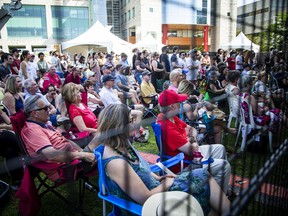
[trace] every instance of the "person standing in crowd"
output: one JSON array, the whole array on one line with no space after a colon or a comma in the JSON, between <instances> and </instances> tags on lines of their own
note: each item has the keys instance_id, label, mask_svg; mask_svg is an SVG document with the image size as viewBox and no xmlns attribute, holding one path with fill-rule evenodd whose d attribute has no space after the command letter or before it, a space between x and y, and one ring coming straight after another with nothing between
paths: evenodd
<instances>
[{"instance_id":1,"label":"person standing in crowd","mask_svg":"<svg viewBox=\"0 0 288 216\"><path fill-rule=\"evenodd\" d=\"M159 62L159 53L157 52L153 52L152 55L152 60L151 64L152 68L151 81L155 89L159 89L157 87L157 80L159 80L163 79L165 71L164 73L164 69L165 70L163 65Z\"/></svg>"},{"instance_id":2,"label":"person standing in crowd","mask_svg":"<svg viewBox=\"0 0 288 216\"><path fill-rule=\"evenodd\" d=\"M235 53L236 55L235 51L232 50L230 53L229 57L227 59L228 69L231 70L236 70L236 62Z\"/></svg>"},{"instance_id":3,"label":"person standing in crowd","mask_svg":"<svg viewBox=\"0 0 288 216\"><path fill-rule=\"evenodd\" d=\"M223 49L219 48L217 52L216 58L217 64L218 64L224 61L224 56L223 58L224 53Z\"/></svg>"},{"instance_id":4,"label":"person standing in crowd","mask_svg":"<svg viewBox=\"0 0 288 216\"><path fill-rule=\"evenodd\" d=\"M121 53L120 58L121 56L121 61L120 59L119 64L121 64L121 65L126 67L130 65L129 64L127 58L128 58L127 54L123 53Z\"/></svg>"},{"instance_id":5,"label":"person standing in crowd","mask_svg":"<svg viewBox=\"0 0 288 216\"><path fill-rule=\"evenodd\" d=\"M11 72L9 68L10 68L13 63L13 58L10 53L3 53L1 56L2 65L1 63L0 68L0 77L1 81L4 81L5 77L10 74L11 74Z\"/></svg>"},{"instance_id":6,"label":"person standing in crowd","mask_svg":"<svg viewBox=\"0 0 288 216\"><path fill-rule=\"evenodd\" d=\"M61 78L64 78L64 75L62 70L61 63L59 57L59 53L58 51L54 51L52 54L51 62L52 66L54 66L56 70L57 75Z\"/></svg>"},{"instance_id":7,"label":"person standing in crowd","mask_svg":"<svg viewBox=\"0 0 288 216\"><path fill-rule=\"evenodd\" d=\"M146 67L147 70L151 72L150 61L149 62L148 56L149 54L147 50L144 50L142 51L143 55L143 62L145 63Z\"/></svg>"},{"instance_id":8,"label":"person standing in crowd","mask_svg":"<svg viewBox=\"0 0 288 216\"><path fill-rule=\"evenodd\" d=\"M40 72L40 70L44 71L48 71L48 64L45 59L45 56L43 52L39 52L41 53L38 53L38 59L39 59L37 63L37 65Z\"/></svg>"},{"instance_id":9,"label":"person standing in crowd","mask_svg":"<svg viewBox=\"0 0 288 216\"><path fill-rule=\"evenodd\" d=\"M20 62L19 55L20 57L19 52L22 51L17 49L17 48L13 48L15 49L12 49L11 53L13 58L13 62L11 66L11 70L12 74L14 74L18 75L19 73L20 66L21 60Z\"/></svg>"},{"instance_id":10,"label":"person standing in crowd","mask_svg":"<svg viewBox=\"0 0 288 216\"><path fill-rule=\"evenodd\" d=\"M179 48L178 46L174 46L173 49L173 53L170 59L171 65L171 69L173 70L177 68L181 68L182 69L183 67L179 65L178 57L177 56L179 52Z\"/></svg>"},{"instance_id":11,"label":"person standing in crowd","mask_svg":"<svg viewBox=\"0 0 288 216\"><path fill-rule=\"evenodd\" d=\"M36 62L35 61L35 55L36 54L32 53L31 52L29 61L31 68L30 66L31 71L30 74L32 74L34 80L37 80L39 76L39 70Z\"/></svg>"},{"instance_id":12,"label":"person standing in crowd","mask_svg":"<svg viewBox=\"0 0 288 216\"><path fill-rule=\"evenodd\" d=\"M138 53L140 52L138 48L134 48L132 51L133 55L132 60L132 71L135 75L136 69L136 67L135 63L137 59Z\"/></svg>"},{"instance_id":13,"label":"person standing in crowd","mask_svg":"<svg viewBox=\"0 0 288 216\"><path fill-rule=\"evenodd\" d=\"M163 48L162 46L161 52L162 50L162 54L160 56L160 62L164 67L164 71L169 73L170 71L171 73L171 68L168 54L169 52L169 48L168 46L164 46Z\"/></svg>"},{"instance_id":14,"label":"person standing in crowd","mask_svg":"<svg viewBox=\"0 0 288 216\"><path fill-rule=\"evenodd\" d=\"M97 83L99 83L101 79L101 75L99 63L97 59L97 53L95 52L93 52L92 56L88 63L89 63L89 69L93 72L96 79Z\"/></svg>"},{"instance_id":15,"label":"person standing in crowd","mask_svg":"<svg viewBox=\"0 0 288 216\"><path fill-rule=\"evenodd\" d=\"M239 70L241 73L243 69L243 63L244 65L243 58L243 50L239 50L239 52L237 56L236 57L236 70Z\"/></svg>"},{"instance_id":16,"label":"person standing in crowd","mask_svg":"<svg viewBox=\"0 0 288 216\"><path fill-rule=\"evenodd\" d=\"M189 57L191 57L187 59L187 67L189 70L187 74L186 75L186 79L190 81L196 86L198 86L197 82L199 73L200 73L200 69L201 63L198 59L197 61L197 51L192 49L192 50L189 51Z\"/></svg>"}]
</instances>

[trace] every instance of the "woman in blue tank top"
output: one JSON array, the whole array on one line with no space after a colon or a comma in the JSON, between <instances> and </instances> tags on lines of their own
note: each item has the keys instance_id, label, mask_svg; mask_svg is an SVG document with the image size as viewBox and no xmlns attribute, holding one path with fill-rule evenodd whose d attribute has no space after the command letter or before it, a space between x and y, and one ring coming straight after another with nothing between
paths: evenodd
<instances>
[{"instance_id":1,"label":"woman in blue tank top","mask_svg":"<svg viewBox=\"0 0 288 216\"><path fill-rule=\"evenodd\" d=\"M193 195L201 205L205 215L208 215L210 211L218 214L229 209L230 203L213 178L203 169L198 169L176 175L159 176L151 172L149 168L149 164L142 158L132 146L128 140L129 134L129 126L130 112L126 105L122 104L112 104L101 111L98 121L98 129L97 133L100 133L100 137L106 137L102 140L104 145L103 156L103 161L108 181L108 186L110 193L120 197L143 205L146 200L152 195L164 191L183 191ZM121 212L125 214L127 212Z\"/></svg>"}]
</instances>

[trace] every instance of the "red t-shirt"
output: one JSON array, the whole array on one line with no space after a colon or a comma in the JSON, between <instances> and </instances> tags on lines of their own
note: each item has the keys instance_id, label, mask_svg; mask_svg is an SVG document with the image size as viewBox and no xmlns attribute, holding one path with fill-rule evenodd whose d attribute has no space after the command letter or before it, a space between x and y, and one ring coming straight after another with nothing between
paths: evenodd
<instances>
[{"instance_id":1,"label":"red t-shirt","mask_svg":"<svg viewBox=\"0 0 288 216\"><path fill-rule=\"evenodd\" d=\"M41 159L40 154L43 149L47 147L52 147L57 150L68 151L78 151L73 147L71 143L66 140L60 133L59 131L42 127L41 125L33 122L28 122L26 121L25 125L22 130L21 132L21 136L26 147L27 151L29 155L37 160L39 156L41 161ZM56 181L59 177L57 170L43 170L48 177L53 181ZM47 161L45 162L52 163L56 163L58 162L52 161Z\"/></svg>"},{"instance_id":2,"label":"red t-shirt","mask_svg":"<svg viewBox=\"0 0 288 216\"><path fill-rule=\"evenodd\" d=\"M177 149L180 147L186 144L188 141L186 130L187 124L181 120L176 116L174 116L174 123L164 117L162 113L160 113L157 118L156 122L161 125L162 135L163 150L164 154L170 156L174 156L182 152ZM180 164L179 166L175 166L169 169L171 169L174 173L180 172ZM188 155L185 155L185 159L189 160L189 159Z\"/></svg>"},{"instance_id":3,"label":"red t-shirt","mask_svg":"<svg viewBox=\"0 0 288 216\"><path fill-rule=\"evenodd\" d=\"M65 79L64 85L71 82L76 84L80 84L81 82L81 80L79 76L76 76L75 79L72 73L71 73L67 75Z\"/></svg>"},{"instance_id":4,"label":"red t-shirt","mask_svg":"<svg viewBox=\"0 0 288 216\"><path fill-rule=\"evenodd\" d=\"M54 74L52 77L50 73L47 73L45 77L44 76L43 88L43 92L46 92L48 88L50 85L51 84L56 87L58 88L60 87L62 83L61 80L57 74Z\"/></svg>"},{"instance_id":5,"label":"red t-shirt","mask_svg":"<svg viewBox=\"0 0 288 216\"><path fill-rule=\"evenodd\" d=\"M69 107L69 115L71 120L74 121L73 119L78 116L80 116L82 117L85 124L87 128L92 128L96 129L97 127L97 119L95 115L86 105L82 103L82 104L85 108L86 109L81 109L74 104L71 104Z\"/></svg>"},{"instance_id":6,"label":"red t-shirt","mask_svg":"<svg viewBox=\"0 0 288 216\"><path fill-rule=\"evenodd\" d=\"M228 59L227 57L228 69L231 70L236 70L236 59L231 57L229 57Z\"/></svg>"},{"instance_id":7,"label":"red t-shirt","mask_svg":"<svg viewBox=\"0 0 288 216\"><path fill-rule=\"evenodd\" d=\"M11 70L12 74L14 74L18 75L19 74L15 72L17 71L14 71L13 67L17 67L18 71L20 69L20 65L21 61L18 59L14 59L12 64L11 65Z\"/></svg>"}]
</instances>

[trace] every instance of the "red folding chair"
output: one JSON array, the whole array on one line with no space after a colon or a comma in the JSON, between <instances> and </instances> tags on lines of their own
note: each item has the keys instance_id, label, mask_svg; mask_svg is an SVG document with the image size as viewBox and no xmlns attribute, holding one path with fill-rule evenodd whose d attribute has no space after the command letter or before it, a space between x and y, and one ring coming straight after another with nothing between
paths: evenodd
<instances>
[{"instance_id":1,"label":"red folding chair","mask_svg":"<svg viewBox=\"0 0 288 216\"><path fill-rule=\"evenodd\" d=\"M44 161L36 161L28 155L24 144L21 138L21 131L25 124L26 118L25 113L21 110L10 117L12 126L18 139L21 144L20 148L23 154L22 161L25 168L24 175L21 185L16 195L20 199L19 206L19 210L22 215L34 215L35 211L40 210L41 203L39 198L48 192L52 192L54 194L59 198L74 208L78 212L85 215L82 211L83 200L84 194L85 186L89 186L91 191L91 185L88 181L88 177L96 174L97 170L96 169L90 173L84 175L83 172L82 162L78 160L75 160L65 165L56 163L48 163ZM54 189L66 183L75 181L79 181L79 203L78 207L73 203L72 203ZM42 175L43 171L57 171L60 176L58 180L51 185L50 181L46 175ZM36 189L34 179L38 179L39 183L38 187ZM94 187L92 185L92 189L96 191Z\"/></svg>"}]
</instances>

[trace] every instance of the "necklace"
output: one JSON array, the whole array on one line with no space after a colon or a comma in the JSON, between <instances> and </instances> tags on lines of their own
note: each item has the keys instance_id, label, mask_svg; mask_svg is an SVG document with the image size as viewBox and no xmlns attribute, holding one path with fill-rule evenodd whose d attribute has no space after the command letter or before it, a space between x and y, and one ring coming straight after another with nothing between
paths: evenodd
<instances>
[{"instance_id":1,"label":"necklace","mask_svg":"<svg viewBox=\"0 0 288 216\"><path fill-rule=\"evenodd\" d=\"M138 158L137 155L136 155L131 147L130 147L127 149L128 151L131 156L131 157L128 155L122 152L117 149L112 148L114 149L113 150L117 152L119 154L127 159L132 162L135 162L137 159Z\"/></svg>"}]
</instances>

